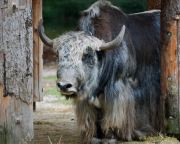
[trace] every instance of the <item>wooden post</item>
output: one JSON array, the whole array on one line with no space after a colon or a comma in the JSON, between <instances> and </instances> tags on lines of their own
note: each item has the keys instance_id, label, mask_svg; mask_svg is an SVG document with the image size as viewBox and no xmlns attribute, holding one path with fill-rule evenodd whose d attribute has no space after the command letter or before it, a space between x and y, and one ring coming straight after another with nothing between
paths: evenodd
<instances>
[{"instance_id":1,"label":"wooden post","mask_svg":"<svg viewBox=\"0 0 180 144\"><path fill-rule=\"evenodd\" d=\"M164 128L164 125L167 133L172 134L180 134L180 104L179 106L180 100L180 66L180 52L178 40L178 24L177 13L180 12L180 4L179 0L162 0L161 5L162 10L161 15L161 115L162 113L161 120L161 127Z\"/></svg>"},{"instance_id":2,"label":"wooden post","mask_svg":"<svg viewBox=\"0 0 180 144\"><path fill-rule=\"evenodd\" d=\"M33 86L33 77L32 79L33 71L33 60L32 53L33 49L33 45L32 13L32 0L0 0L0 143L5 144L24 144L28 141L32 139L33 135L33 112L32 108L33 100L33 92L32 94Z\"/></svg>"},{"instance_id":3,"label":"wooden post","mask_svg":"<svg viewBox=\"0 0 180 144\"><path fill-rule=\"evenodd\" d=\"M154 9L161 9L161 0L147 0L148 6L148 8L149 10Z\"/></svg>"},{"instance_id":4,"label":"wooden post","mask_svg":"<svg viewBox=\"0 0 180 144\"><path fill-rule=\"evenodd\" d=\"M33 9L33 45L34 43L33 48L33 98L34 104L37 101L42 101L43 97L42 96L42 76L43 62L42 58L43 50L43 45L39 37L37 30L39 20L42 18L42 0L32 0L33 7L32 11Z\"/></svg>"}]
</instances>

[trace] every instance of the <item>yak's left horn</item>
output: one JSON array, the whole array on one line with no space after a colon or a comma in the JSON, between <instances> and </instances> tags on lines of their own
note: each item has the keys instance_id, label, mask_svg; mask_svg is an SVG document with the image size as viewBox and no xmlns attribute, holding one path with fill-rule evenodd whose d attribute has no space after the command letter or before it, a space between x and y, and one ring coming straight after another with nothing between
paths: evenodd
<instances>
[{"instance_id":1,"label":"yak's left horn","mask_svg":"<svg viewBox=\"0 0 180 144\"><path fill-rule=\"evenodd\" d=\"M51 47L53 46L53 40L52 40L46 36L46 35L44 31L43 22L42 18L39 22L38 27L38 32L41 39L44 44Z\"/></svg>"},{"instance_id":2,"label":"yak's left horn","mask_svg":"<svg viewBox=\"0 0 180 144\"><path fill-rule=\"evenodd\" d=\"M113 40L109 42L102 44L101 48L100 46L100 51L106 50L110 50L115 48L119 46L123 40L125 32L126 27L127 26L123 25L120 32L117 37Z\"/></svg>"}]
</instances>

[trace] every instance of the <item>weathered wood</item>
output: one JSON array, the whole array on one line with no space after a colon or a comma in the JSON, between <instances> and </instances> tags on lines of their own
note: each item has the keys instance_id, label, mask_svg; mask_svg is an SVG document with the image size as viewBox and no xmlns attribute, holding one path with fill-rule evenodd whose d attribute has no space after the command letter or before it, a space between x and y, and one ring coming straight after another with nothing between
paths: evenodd
<instances>
[{"instance_id":1,"label":"weathered wood","mask_svg":"<svg viewBox=\"0 0 180 144\"><path fill-rule=\"evenodd\" d=\"M0 143L11 144L23 144L29 140L33 137L33 127L32 120L33 122L32 111L32 105L33 101L32 90L32 81L33 65L32 52L33 48L32 33L33 32L32 25L32 4L31 0L0 0L0 16L0 53L0 113ZM3 94L1 93L3 88Z\"/></svg>"},{"instance_id":2,"label":"weathered wood","mask_svg":"<svg viewBox=\"0 0 180 144\"><path fill-rule=\"evenodd\" d=\"M2 5L2 1L0 1L0 32L2 32L2 16L3 18L2 11L2 7L1 9ZM2 43L2 33L0 33L0 43Z\"/></svg>"},{"instance_id":3,"label":"weathered wood","mask_svg":"<svg viewBox=\"0 0 180 144\"><path fill-rule=\"evenodd\" d=\"M34 102L38 101L42 101L43 97L42 96L42 75L43 63L42 59L43 49L43 45L39 37L37 30L39 20L42 18L42 0L34 0L32 1L33 3L33 45L34 43L33 48L33 100Z\"/></svg>"},{"instance_id":4,"label":"weathered wood","mask_svg":"<svg viewBox=\"0 0 180 144\"><path fill-rule=\"evenodd\" d=\"M162 7L161 18L161 113L162 115L161 124L162 129L165 125L166 127L166 132L172 134L180 134L180 114L180 104L179 106L180 98L180 68L179 70L180 62L180 50L178 47L178 33L176 15L177 17L177 12L180 11L180 4L179 0L162 0L161 7Z\"/></svg>"},{"instance_id":5,"label":"weathered wood","mask_svg":"<svg viewBox=\"0 0 180 144\"><path fill-rule=\"evenodd\" d=\"M149 10L154 9L161 9L161 0L149 0L147 1L148 5L148 8Z\"/></svg>"}]
</instances>

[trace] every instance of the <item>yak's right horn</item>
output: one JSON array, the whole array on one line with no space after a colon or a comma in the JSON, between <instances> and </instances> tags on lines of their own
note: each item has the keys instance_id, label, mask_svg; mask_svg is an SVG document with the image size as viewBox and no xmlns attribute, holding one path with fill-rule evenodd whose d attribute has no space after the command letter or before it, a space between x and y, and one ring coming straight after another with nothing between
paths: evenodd
<instances>
[{"instance_id":1,"label":"yak's right horn","mask_svg":"<svg viewBox=\"0 0 180 144\"><path fill-rule=\"evenodd\" d=\"M38 27L38 32L41 39L44 44L51 47L53 46L53 40L52 40L46 36L46 35L44 31L43 22L42 18L39 22Z\"/></svg>"}]
</instances>

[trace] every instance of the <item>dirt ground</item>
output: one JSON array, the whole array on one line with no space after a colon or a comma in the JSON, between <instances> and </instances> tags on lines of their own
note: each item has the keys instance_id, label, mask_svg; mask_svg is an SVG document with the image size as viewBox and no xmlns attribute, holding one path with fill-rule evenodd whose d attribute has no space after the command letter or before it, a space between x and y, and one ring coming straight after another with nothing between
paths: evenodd
<instances>
[{"instance_id":1,"label":"dirt ground","mask_svg":"<svg viewBox=\"0 0 180 144\"><path fill-rule=\"evenodd\" d=\"M38 102L37 105L37 109L35 113L34 111L34 139L33 143L36 144L81 144L80 140L79 131L76 125L76 118L74 112L74 108L71 102L72 101L67 101L61 96L60 95L56 88L55 84L56 78L55 79L56 73L56 66L48 66L44 67L43 81L44 93L44 99L42 102ZM136 141L128 142L120 142L118 143L127 144L179 144L180 142L174 138L167 137L161 136L157 136L159 137L155 137L147 138L147 141L141 142L134 142Z\"/></svg>"},{"instance_id":2,"label":"dirt ground","mask_svg":"<svg viewBox=\"0 0 180 144\"><path fill-rule=\"evenodd\" d=\"M76 126L75 117L72 108L63 108L63 110L57 110L47 109L48 112L41 111L37 111L35 115L34 127L35 133L35 138L34 143L37 144L51 144L51 142L54 144L76 144L80 143L79 138L79 134L78 130Z\"/></svg>"}]
</instances>

